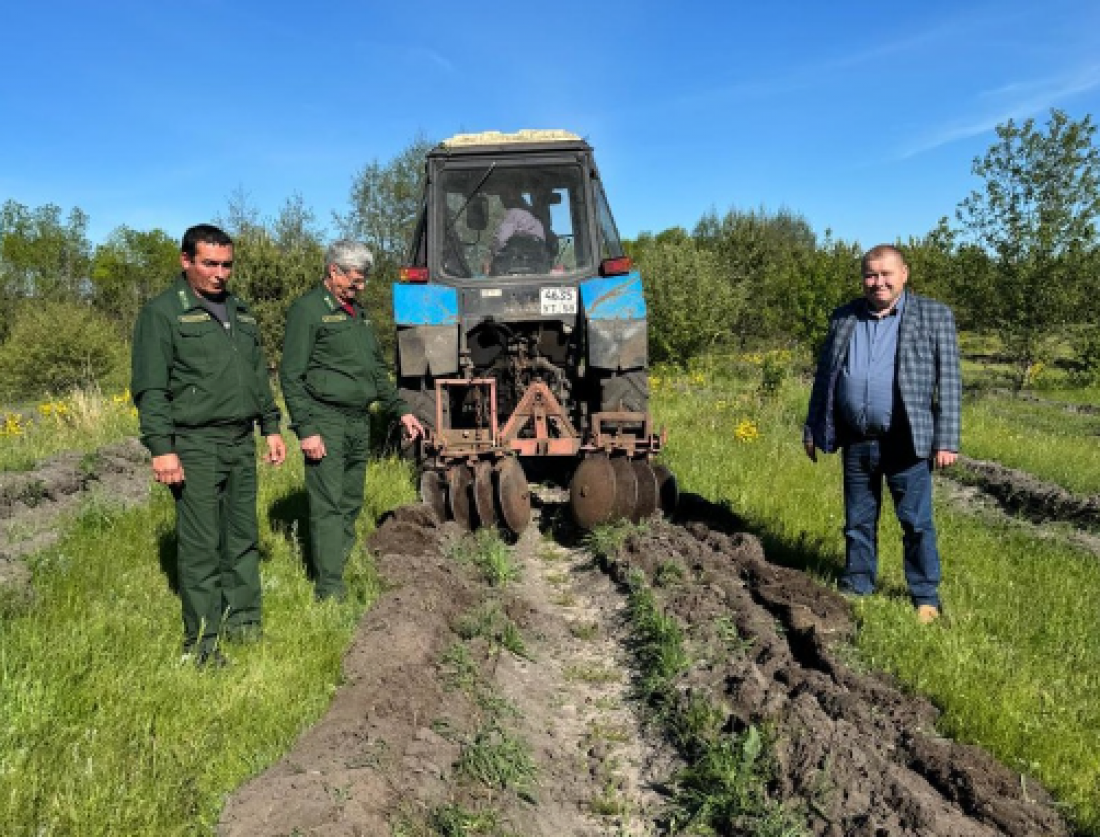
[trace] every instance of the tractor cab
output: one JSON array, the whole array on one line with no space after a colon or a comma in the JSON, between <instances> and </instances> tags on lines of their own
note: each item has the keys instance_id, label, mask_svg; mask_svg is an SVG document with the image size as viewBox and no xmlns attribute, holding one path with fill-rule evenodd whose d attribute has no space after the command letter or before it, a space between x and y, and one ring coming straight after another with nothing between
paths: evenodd
<instances>
[{"instance_id":1,"label":"tractor cab","mask_svg":"<svg viewBox=\"0 0 1100 837\"><path fill-rule=\"evenodd\" d=\"M623 251L589 146L582 138L564 131L522 131L515 134L488 133L457 136L439 145L428 155L425 199L410 251L409 268L432 281L459 287L486 281L522 281L539 276L570 283L600 273L601 263L623 257Z\"/></svg>"}]
</instances>

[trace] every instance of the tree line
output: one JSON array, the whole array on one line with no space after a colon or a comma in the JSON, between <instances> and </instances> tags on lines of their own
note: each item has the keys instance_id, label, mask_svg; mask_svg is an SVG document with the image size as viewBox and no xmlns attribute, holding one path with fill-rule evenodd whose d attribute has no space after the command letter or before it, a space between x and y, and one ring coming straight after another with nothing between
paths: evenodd
<instances>
[{"instance_id":1,"label":"tree line","mask_svg":"<svg viewBox=\"0 0 1100 837\"><path fill-rule=\"evenodd\" d=\"M962 328L993 336L1022 388L1035 365L1067 352L1081 377L1100 382L1100 316L1093 302L1100 287L1096 218L1100 211L1100 162L1091 115L1077 121L1054 109L1045 123L1010 121L997 127L997 139L972 168L980 184L928 233L896 242L909 258L912 288L951 304ZM625 244L645 279L653 359L682 364L713 350L782 345L812 355L823 338L830 310L857 294L861 245L815 231L796 210L735 209L708 212L693 225L644 234ZM0 395L10 400L95 383L110 387L126 384L129 334L140 307L179 274L178 238L162 230L117 229L94 247L87 236L88 216L77 207L66 213L56 205L28 207L8 199L0 210ZM299 195L290 196L274 217L264 219L241 192L229 196L223 217L212 219L236 239L233 286L257 311L269 357L277 362L288 303L320 279L327 231ZM433 143L419 135L391 160L370 162L351 179L347 211L330 219L335 235L362 239L373 247L377 261L365 301L383 342L393 345L390 294L417 214L424 157Z\"/></svg>"}]
</instances>

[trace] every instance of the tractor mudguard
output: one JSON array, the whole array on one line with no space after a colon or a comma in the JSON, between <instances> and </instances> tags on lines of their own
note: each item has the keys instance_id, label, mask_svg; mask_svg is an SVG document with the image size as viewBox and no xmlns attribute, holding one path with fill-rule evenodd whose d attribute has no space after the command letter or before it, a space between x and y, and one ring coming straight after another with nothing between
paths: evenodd
<instances>
[{"instance_id":1,"label":"tractor mudguard","mask_svg":"<svg viewBox=\"0 0 1100 837\"><path fill-rule=\"evenodd\" d=\"M437 285L393 284L394 317L397 333L399 376L421 376L427 374L438 377L455 373L458 369L459 329L458 296L455 288Z\"/></svg>"},{"instance_id":2,"label":"tractor mudguard","mask_svg":"<svg viewBox=\"0 0 1100 837\"><path fill-rule=\"evenodd\" d=\"M636 271L624 275L590 280L580 284L581 299L587 325L588 361L591 366L611 370L623 370L643 368L647 365L647 312L640 275Z\"/></svg>"}]
</instances>

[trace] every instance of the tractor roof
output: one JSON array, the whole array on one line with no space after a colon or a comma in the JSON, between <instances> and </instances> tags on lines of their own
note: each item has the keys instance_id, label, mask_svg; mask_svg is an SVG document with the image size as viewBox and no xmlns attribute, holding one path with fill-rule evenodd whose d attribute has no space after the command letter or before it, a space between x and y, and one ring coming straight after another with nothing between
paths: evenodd
<instances>
[{"instance_id":1,"label":"tractor roof","mask_svg":"<svg viewBox=\"0 0 1100 837\"><path fill-rule=\"evenodd\" d=\"M493 131L458 134L442 141L433 151L433 155L445 156L465 153L476 154L494 151L531 150L559 150L576 149L591 150L585 140L575 133L558 129L523 129L512 133Z\"/></svg>"}]
</instances>

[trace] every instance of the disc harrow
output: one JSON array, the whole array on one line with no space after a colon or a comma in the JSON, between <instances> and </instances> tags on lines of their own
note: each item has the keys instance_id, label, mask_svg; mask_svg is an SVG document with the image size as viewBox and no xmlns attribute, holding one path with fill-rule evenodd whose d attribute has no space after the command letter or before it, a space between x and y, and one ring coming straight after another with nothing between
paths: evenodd
<instances>
[{"instance_id":1,"label":"disc harrow","mask_svg":"<svg viewBox=\"0 0 1100 837\"><path fill-rule=\"evenodd\" d=\"M424 470L420 478L420 499L432 508L441 520L453 520L466 529L489 528L500 525L517 535L521 534L529 524L531 513L530 489L522 467L514 456L505 456L494 462L489 458L477 459L471 462L460 461L449 463L443 471Z\"/></svg>"},{"instance_id":2,"label":"disc harrow","mask_svg":"<svg viewBox=\"0 0 1100 837\"><path fill-rule=\"evenodd\" d=\"M531 521L531 491L522 466L515 456L504 456L495 461L487 458L449 463L444 471L426 470L420 476L420 499L430 506L441 520L453 520L469 530L499 526L519 536ZM587 530L620 520L640 522L659 512L670 516L678 501L678 489L674 475L664 465L655 465L646 460L599 452L583 459L576 469L569 487L569 504L573 519L579 528Z\"/></svg>"},{"instance_id":3,"label":"disc harrow","mask_svg":"<svg viewBox=\"0 0 1100 837\"><path fill-rule=\"evenodd\" d=\"M577 467L570 488L570 504L574 521L581 529L591 529L596 526L621 520L629 520L636 523L648 518L658 511L670 516L676 505L678 494L675 478L666 466L652 464L646 459L623 456L609 456L601 452L585 458Z\"/></svg>"}]
</instances>

